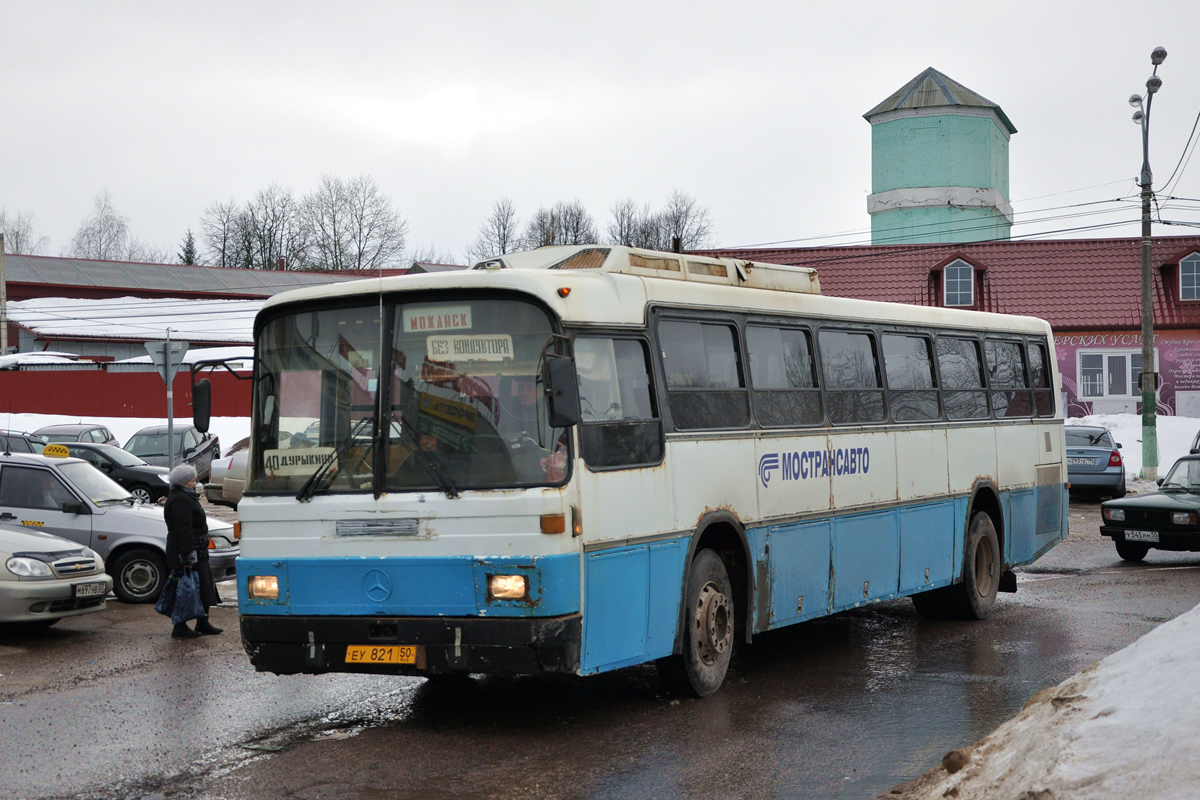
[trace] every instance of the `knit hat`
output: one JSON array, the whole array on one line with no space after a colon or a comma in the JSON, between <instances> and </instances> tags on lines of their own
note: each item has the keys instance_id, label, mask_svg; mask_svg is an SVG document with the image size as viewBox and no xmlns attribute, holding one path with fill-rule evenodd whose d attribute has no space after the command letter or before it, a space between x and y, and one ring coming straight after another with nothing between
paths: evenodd
<instances>
[{"instance_id":1,"label":"knit hat","mask_svg":"<svg viewBox=\"0 0 1200 800\"><path fill-rule=\"evenodd\" d=\"M168 478L171 486L184 486L197 478L197 472L193 466L186 464L181 464L170 471Z\"/></svg>"}]
</instances>

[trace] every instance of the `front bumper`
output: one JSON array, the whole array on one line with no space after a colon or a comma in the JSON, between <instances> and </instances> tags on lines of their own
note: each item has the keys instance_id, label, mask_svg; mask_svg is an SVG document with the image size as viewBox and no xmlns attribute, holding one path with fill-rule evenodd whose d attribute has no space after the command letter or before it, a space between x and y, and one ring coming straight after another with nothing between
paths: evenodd
<instances>
[{"instance_id":1,"label":"front bumper","mask_svg":"<svg viewBox=\"0 0 1200 800\"><path fill-rule=\"evenodd\" d=\"M95 575L74 577L67 579L12 581L0 581L0 622L31 622L75 616L105 610L107 594L112 590L113 580L108 574L100 573ZM73 584L103 582L107 585L103 595L76 599Z\"/></svg>"},{"instance_id":2,"label":"front bumper","mask_svg":"<svg viewBox=\"0 0 1200 800\"><path fill-rule=\"evenodd\" d=\"M240 553L240 548L236 547L230 549L216 550L209 550L209 562L215 581L222 581L236 576L236 561Z\"/></svg>"},{"instance_id":3,"label":"front bumper","mask_svg":"<svg viewBox=\"0 0 1200 800\"><path fill-rule=\"evenodd\" d=\"M1165 530L1157 529L1159 542L1131 541L1132 544L1145 544L1154 549L1169 551L1200 552L1200 530L1181 531ZM1115 541L1125 541L1124 535L1127 528L1120 528L1111 526L1101 525L1100 530L1101 535L1111 538ZM1151 526L1144 526L1135 530L1156 530Z\"/></svg>"},{"instance_id":4,"label":"front bumper","mask_svg":"<svg viewBox=\"0 0 1200 800\"><path fill-rule=\"evenodd\" d=\"M582 625L580 613L554 617L480 618L472 617L354 617L241 615L242 643L256 670L281 674L343 672L412 675L467 673L499 674L574 673L579 672ZM419 645L417 665L368 664L346 664L347 645L388 645Z\"/></svg>"}]
</instances>

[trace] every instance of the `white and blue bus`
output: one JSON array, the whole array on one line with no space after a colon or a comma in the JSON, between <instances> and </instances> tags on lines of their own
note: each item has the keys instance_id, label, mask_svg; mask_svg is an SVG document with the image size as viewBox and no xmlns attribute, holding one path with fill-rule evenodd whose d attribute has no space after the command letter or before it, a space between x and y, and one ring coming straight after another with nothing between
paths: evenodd
<instances>
[{"instance_id":1,"label":"white and blue bus","mask_svg":"<svg viewBox=\"0 0 1200 800\"><path fill-rule=\"evenodd\" d=\"M920 614L984 618L1000 591L1016 591L1014 566L1031 563L1065 536L1067 512L1062 415L1052 331L1038 319L821 296L817 273L806 268L605 246L572 246L505 255L463 271L367 280L290 292L266 301L257 319L250 468L240 514L239 605L243 643L256 669L278 673L368 672L412 675L569 673L586 675L654 661L669 684L704 697L722 685L733 647L760 633L871 603L910 595Z\"/></svg>"}]
</instances>

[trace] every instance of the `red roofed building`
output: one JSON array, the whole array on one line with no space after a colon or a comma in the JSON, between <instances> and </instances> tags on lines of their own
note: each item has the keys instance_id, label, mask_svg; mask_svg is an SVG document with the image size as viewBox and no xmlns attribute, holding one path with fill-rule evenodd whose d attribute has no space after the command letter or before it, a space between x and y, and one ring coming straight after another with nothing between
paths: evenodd
<instances>
[{"instance_id":1,"label":"red roofed building","mask_svg":"<svg viewBox=\"0 0 1200 800\"><path fill-rule=\"evenodd\" d=\"M1114 239L1035 241L709 251L705 254L816 268L825 295L1035 316L1052 324L1068 416L1141 411L1136 379L1141 367L1141 238ZM1153 252L1155 349L1161 380L1157 412L1200 417L1200 236L1196 237L1154 237Z\"/></svg>"}]
</instances>

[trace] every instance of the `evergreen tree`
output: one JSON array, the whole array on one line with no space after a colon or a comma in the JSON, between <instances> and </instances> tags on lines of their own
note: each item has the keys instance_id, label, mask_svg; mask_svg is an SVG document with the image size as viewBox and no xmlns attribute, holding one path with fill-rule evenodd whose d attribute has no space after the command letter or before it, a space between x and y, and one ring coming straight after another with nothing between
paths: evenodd
<instances>
[{"instance_id":1,"label":"evergreen tree","mask_svg":"<svg viewBox=\"0 0 1200 800\"><path fill-rule=\"evenodd\" d=\"M197 264L197 250L193 234L189 227L184 238L181 251L177 256L179 263L187 265L193 265Z\"/></svg>"}]
</instances>

